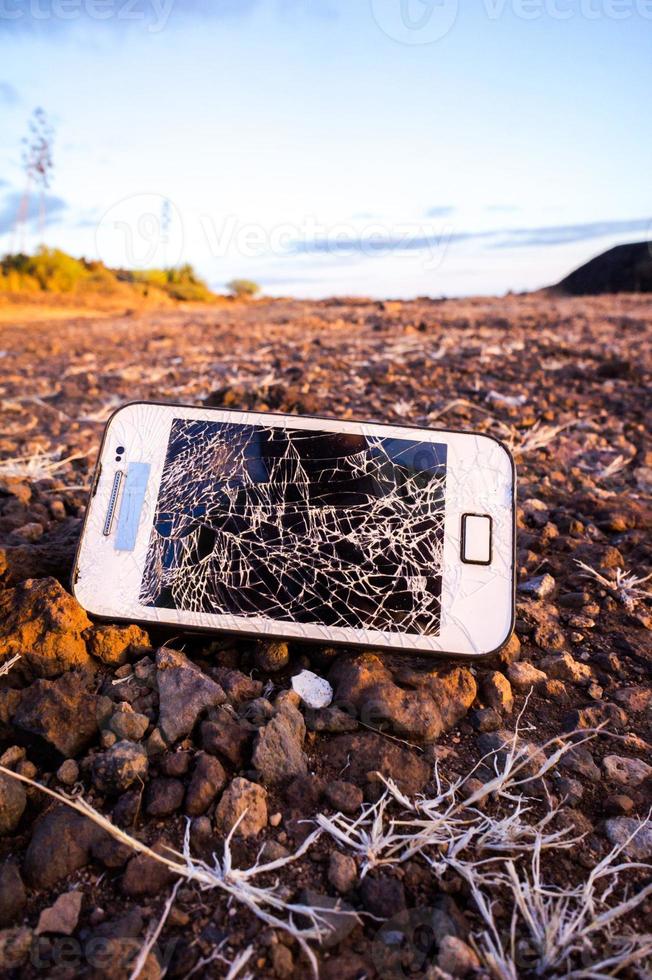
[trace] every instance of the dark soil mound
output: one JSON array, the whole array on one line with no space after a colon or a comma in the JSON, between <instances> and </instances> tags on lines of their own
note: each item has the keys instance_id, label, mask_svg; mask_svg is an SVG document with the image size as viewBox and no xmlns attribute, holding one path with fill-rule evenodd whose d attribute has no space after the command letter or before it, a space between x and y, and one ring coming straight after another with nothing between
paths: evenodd
<instances>
[{"instance_id":1,"label":"dark soil mound","mask_svg":"<svg viewBox=\"0 0 652 980\"><path fill-rule=\"evenodd\" d=\"M627 292L652 292L652 245L646 241L616 246L596 257L573 272L559 283L557 288L571 295L592 295Z\"/></svg>"}]
</instances>

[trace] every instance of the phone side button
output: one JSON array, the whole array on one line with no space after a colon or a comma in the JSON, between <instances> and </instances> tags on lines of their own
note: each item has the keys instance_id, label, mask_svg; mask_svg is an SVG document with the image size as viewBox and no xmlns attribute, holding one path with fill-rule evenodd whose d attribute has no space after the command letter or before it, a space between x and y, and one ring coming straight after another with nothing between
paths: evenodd
<instances>
[{"instance_id":1,"label":"phone side button","mask_svg":"<svg viewBox=\"0 0 652 980\"><path fill-rule=\"evenodd\" d=\"M475 514L463 514L461 521L461 559L463 563L486 566L491 564L492 558L492 519L489 515Z\"/></svg>"}]
</instances>

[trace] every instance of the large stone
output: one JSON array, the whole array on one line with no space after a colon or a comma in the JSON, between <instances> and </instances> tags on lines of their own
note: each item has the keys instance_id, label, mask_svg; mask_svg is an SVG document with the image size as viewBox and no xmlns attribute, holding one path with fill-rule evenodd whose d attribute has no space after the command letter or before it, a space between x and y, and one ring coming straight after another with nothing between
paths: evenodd
<instances>
[{"instance_id":1,"label":"large stone","mask_svg":"<svg viewBox=\"0 0 652 980\"><path fill-rule=\"evenodd\" d=\"M201 715L209 709L222 704L225 700L225 694L222 687L205 674L182 653L164 647L157 651L157 681L159 693L159 727L169 743L173 743L179 739L190 734Z\"/></svg>"},{"instance_id":2,"label":"large stone","mask_svg":"<svg viewBox=\"0 0 652 980\"><path fill-rule=\"evenodd\" d=\"M372 732L351 735L347 734L336 736L323 745L323 760L335 773L350 782L363 786L365 782L378 780L374 774L378 772L393 779L401 790L409 796L413 796L423 789L431 774L430 766L423 758L407 748Z\"/></svg>"},{"instance_id":3,"label":"large stone","mask_svg":"<svg viewBox=\"0 0 652 980\"><path fill-rule=\"evenodd\" d=\"M118 794L123 792L127 789L137 780L145 781L148 769L148 757L140 744L124 740L116 743L104 752L99 754L93 759L92 768L92 775L93 783L100 792L107 794Z\"/></svg>"},{"instance_id":4,"label":"large stone","mask_svg":"<svg viewBox=\"0 0 652 980\"><path fill-rule=\"evenodd\" d=\"M0 774L0 837L11 834L15 830L19 823L26 806L26 794L23 784L18 780L4 774Z\"/></svg>"},{"instance_id":5,"label":"large stone","mask_svg":"<svg viewBox=\"0 0 652 980\"><path fill-rule=\"evenodd\" d=\"M353 711L362 722L376 728L388 723L395 732L428 741L433 741L445 730L452 728L467 712L477 693L476 681L470 671L461 667L450 669L424 672L405 667L399 669L398 681L405 686L399 686L386 661L374 654L365 653L337 661L328 676L335 690L334 704L349 712Z\"/></svg>"},{"instance_id":6,"label":"large stone","mask_svg":"<svg viewBox=\"0 0 652 980\"><path fill-rule=\"evenodd\" d=\"M49 811L37 821L24 859L24 871L28 884L34 889L50 889L61 879L82 868L90 861L92 843L101 833L100 829L90 820L66 806L61 805Z\"/></svg>"},{"instance_id":7,"label":"large stone","mask_svg":"<svg viewBox=\"0 0 652 980\"><path fill-rule=\"evenodd\" d=\"M147 633L137 625L132 625L120 627L113 625L93 626L85 635L88 649L92 656L111 666L118 666L127 662L130 658L141 654L150 647L150 641Z\"/></svg>"},{"instance_id":8,"label":"large stone","mask_svg":"<svg viewBox=\"0 0 652 980\"><path fill-rule=\"evenodd\" d=\"M62 755L73 759L90 745L98 732L97 709L97 695L88 691L88 675L75 672L70 672L54 680L37 680L24 691L19 705L13 718L14 725L23 731L41 738Z\"/></svg>"},{"instance_id":9,"label":"large stone","mask_svg":"<svg viewBox=\"0 0 652 980\"><path fill-rule=\"evenodd\" d=\"M18 654L22 655L18 666L24 674L52 679L74 667L91 668L94 662L87 651L83 633L92 625L85 612L73 597L69 595L54 578L28 580L12 589L0 593L0 663Z\"/></svg>"},{"instance_id":10,"label":"large stone","mask_svg":"<svg viewBox=\"0 0 652 980\"><path fill-rule=\"evenodd\" d=\"M237 777L224 792L216 808L215 817L216 830L226 836L237 825L237 834L245 838L254 837L267 825L267 794L264 788L241 777Z\"/></svg>"},{"instance_id":11,"label":"large stone","mask_svg":"<svg viewBox=\"0 0 652 980\"><path fill-rule=\"evenodd\" d=\"M308 769L307 760L302 748L305 737L305 725L301 712L290 703L286 702L274 716L259 732L255 741L252 759L254 767L260 772L265 784L277 784L298 776L307 774Z\"/></svg>"}]
</instances>

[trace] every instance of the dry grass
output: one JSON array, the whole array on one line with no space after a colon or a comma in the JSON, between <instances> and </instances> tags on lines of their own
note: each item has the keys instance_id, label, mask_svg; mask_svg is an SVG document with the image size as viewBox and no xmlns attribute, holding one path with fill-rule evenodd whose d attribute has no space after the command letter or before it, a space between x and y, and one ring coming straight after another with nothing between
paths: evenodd
<instances>
[{"instance_id":1,"label":"dry grass","mask_svg":"<svg viewBox=\"0 0 652 980\"><path fill-rule=\"evenodd\" d=\"M582 838L573 837L568 829L551 829L560 807L549 802L543 818L529 794L535 787L546 802L545 777L554 771L565 753L598 735L597 731L574 733L549 742L534 753L529 745L519 745L518 727L510 743L480 762L494 774L470 794L464 792L467 776L445 785L436 769L436 793L431 797L407 798L391 780L384 780L388 792L375 804L364 807L360 817L319 815L318 824L342 846L359 856L362 877L372 868L401 863L418 856L427 861L437 879L452 871L467 882L484 927L473 936L473 945L493 980L518 980L522 969L544 977L614 977L628 965L640 963L652 952L652 937L628 933L626 920L652 893L652 884L616 900L615 896L624 876L652 867L622 858L629 840L614 849L588 873L585 880L576 887L563 888L547 880L542 868L542 857L549 849L555 853L575 847ZM514 912L508 925L497 918L498 900Z\"/></svg>"},{"instance_id":2,"label":"dry grass","mask_svg":"<svg viewBox=\"0 0 652 980\"><path fill-rule=\"evenodd\" d=\"M21 658L21 654L16 654L0 666L0 677L8 674L13 667Z\"/></svg>"},{"instance_id":3,"label":"dry grass","mask_svg":"<svg viewBox=\"0 0 652 980\"><path fill-rule=\"evenodd\" d=\"M316 977L318 973L316 956L309 945L310 941L320 943L333 930L332 917L335 913L358 918L354 913L342 910L322 909L287 900L277 879L270 885L259 885L255 879L272 874L303 857L320 835L320 830L313 832L293 854L262 864L260 852L253 866L243 869L233 867L231 844L244 812L226 837L222 859L214 853L212 865L195 857L190 853L190 820L187 821L182 852L169 848L170 857L158 853L124 830L116 826L81 797L68 797L0 765L1 773L38 789L93 821L116 840L162 864L179 877L194 883L202 890L219 890L226 894L229 900L248 908L256 917L270 927L288 932L299 944L305 953Z\"/></svg>"},{"instance_id":4,"label":"dry grass","mask_svg":"<svg viewBox=\"0 0 652 980\"><path fill-rule=\"evenodd\" d=\"M210 864L191 855L188 822L182 849L162 856L108 820L81 797L70 798L40 785L44 792L88 817L119 841L165 865L181 879L195 883L201 890L219 890L270 927L285 930L299 942L317 976L317 961L310 944L322 942L330 932L332 911L290 901L276 879L271 885L258 883L303 857L323 832L358 858L361 879L372 869L418 858L428 864L436 880L452 873L466 881L481 922L470 940L492 980L517 980L523 974L555 978L598 978L618 976L626 967L641 965L652 951L652 936L636 936L627 921L652 894L652 883L633 891L625 888L625 878L650 870L652 866L625 858L630 838L614 848L575 885L559 885L554 879L555 855L576 847L581 840L567 828L554 829L562 804L551 799L546 782L567 752L604 734L600 729L570 733L536 747L520 741L520 714L513 737L498 751L489 753L469 773L448 783L435 765L433 795L405 796L392 780L382 777L387 791L377 803L364 805L358 816L318 814L318 827L293 854L265 864L260 853L251 868L234 868L230 846L237 824L226 838L222 858L214 855ZM200 974L213 961L229 966L229 978L239 975L253 953L250 948L229 962L219 947L208 959L200 960L193 972ZM175 896L170 896L157 927L149 933L138 961L142 966L159 935ZM33 787L40 784L0 766L0 771ZM504 909L513 909L506 922Z\"/></svg>"},{"instance_id":5,"label":"dry grass","mask_svg":"<svg viewBox=\"0 0 652 980\"><path fill-rule=\"evenodd\" d=\"M652 598L652 592L640 587L652 579L652 573L642 577L620 568L615 570L613 579L608 578L586 563L576 559L576 564L584 570L587 578L592 578L613 594L618 601L622 603L629 612L633 612L640 600Z\"/></svg>"},{"instance_id":6,"label":"dry grass","mask_svg":"<svg viewBox=\"0 0 652 980\"><path fill-rule=\"evenodd\" d=\"M68 464L76 460L86 458L87 454L75 454L61 459L58 451L50 451L40 450L30 455L12 458L0 461L0 478L11 478L22 479L33 482L54 477L66 468Z\"/></svg>"}]
</instances>

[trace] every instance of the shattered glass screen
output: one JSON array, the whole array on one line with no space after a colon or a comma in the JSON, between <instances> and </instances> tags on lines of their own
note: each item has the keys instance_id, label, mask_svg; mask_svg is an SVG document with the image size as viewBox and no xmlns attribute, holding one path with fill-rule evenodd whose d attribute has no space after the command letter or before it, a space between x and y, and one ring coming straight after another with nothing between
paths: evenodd
<instances>
[{"instance_id":1,"label":"shattered glass screen","mask_svg":"<svg viewBox=\"0 0 652 980\"><path fill-rule=\"evenodd\" d=\"M264 617L285 622L435 635L439 632L446 468L446 445L384 437L268 426L173 419L141 587L140 602L148 606L204 613Z\"/></svg>"}]
</instances>

